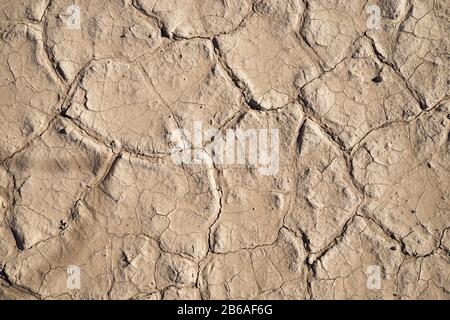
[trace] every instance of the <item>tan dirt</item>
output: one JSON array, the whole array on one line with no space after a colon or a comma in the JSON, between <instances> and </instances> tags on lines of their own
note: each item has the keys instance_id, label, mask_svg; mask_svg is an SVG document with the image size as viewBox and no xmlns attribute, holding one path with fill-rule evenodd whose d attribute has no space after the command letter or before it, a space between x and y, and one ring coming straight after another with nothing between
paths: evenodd
<instances>
[{"instance_id":1,"label":"tan dirt","mask_svg":"<svg viewBox=\"0 0 450 320\"><path fill-rule=\"evenodd\" d=\"M0 299L450 299L450 1L444 0L147 0L0 0ZM200 120L204 130L264 133L276 128L279 140L276 171L266 174L246 157L245 162L176 163L174 154L195 151L198 145L175 151L171 133L184 128L192 130Z\"/></svg>"}]
</instances>

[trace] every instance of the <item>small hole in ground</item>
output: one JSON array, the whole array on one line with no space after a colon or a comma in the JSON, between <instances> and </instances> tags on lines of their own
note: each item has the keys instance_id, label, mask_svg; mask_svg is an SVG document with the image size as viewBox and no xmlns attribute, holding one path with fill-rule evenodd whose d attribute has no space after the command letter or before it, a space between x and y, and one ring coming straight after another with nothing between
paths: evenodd
<instances>
[{"instance_id":1,"label":"small hole in ground","mask_svg":"<svg viewBox=\"0 0 450 320\"><path fill-rule=\"evenodd\" d=\"M372 82L377 83L381 83L383 80L383 78L379 75L377 76L372 79Z\"/></svg>"}]
</instances>

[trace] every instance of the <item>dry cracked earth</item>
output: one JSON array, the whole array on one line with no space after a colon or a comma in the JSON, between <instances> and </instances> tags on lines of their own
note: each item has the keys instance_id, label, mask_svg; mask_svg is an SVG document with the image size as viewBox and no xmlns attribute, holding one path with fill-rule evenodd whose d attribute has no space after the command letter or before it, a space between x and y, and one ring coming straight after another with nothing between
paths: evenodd
<instances>
[{"instance_id":1,"label":"dry cracked earth","mask_svg":"<svg viewBox=\"0 0 450 320\"><path fill-rule=\"evenodd\" d=\"M444 0L119 0L0 0L0 299L450 299L450 57L450 2ZM279 132L279 168L275 175L262 175L253 164L176 164L171 157L174 151L170 133L179 128L192 128L194 121L204 121L204 127L225 130L278 128ZM80 287L68 286L68 266L78 266ZM368 285L373 265L381 278L376 288ZM380 11L367 12L367 5L376 5Z\"/></svg>"}]
</instances>

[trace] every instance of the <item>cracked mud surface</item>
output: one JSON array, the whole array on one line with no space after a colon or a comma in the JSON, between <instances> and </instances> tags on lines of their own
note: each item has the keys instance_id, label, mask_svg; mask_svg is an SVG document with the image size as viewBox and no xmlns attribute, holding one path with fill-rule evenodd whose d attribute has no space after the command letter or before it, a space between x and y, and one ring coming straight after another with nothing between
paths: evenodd
<instances>
[{"instance_id":1,"label":"cracked mud surface","mask_svg":"<svg viewBox=\"0 0 450 320\"><path fill-rule=\"evenodd\" d=\"M381 11L380 29L367 27L366 1L310 0L16 0L0 0L0 299L450 299L450 3L446 0L371 0ZM250 164L177 164L172 160L173 148L170 133L179 128L192 128L194 121L204 121L204 129L279 129L279 168L275 175L263 175ZM82 286L75 289L67 287L67 266L79 266ZM76 4L80 9L80 28L68 28L66 7ZM381 286L375 290L367 287L369 265L381 269Z\"/></svg>"}]
</instances>

